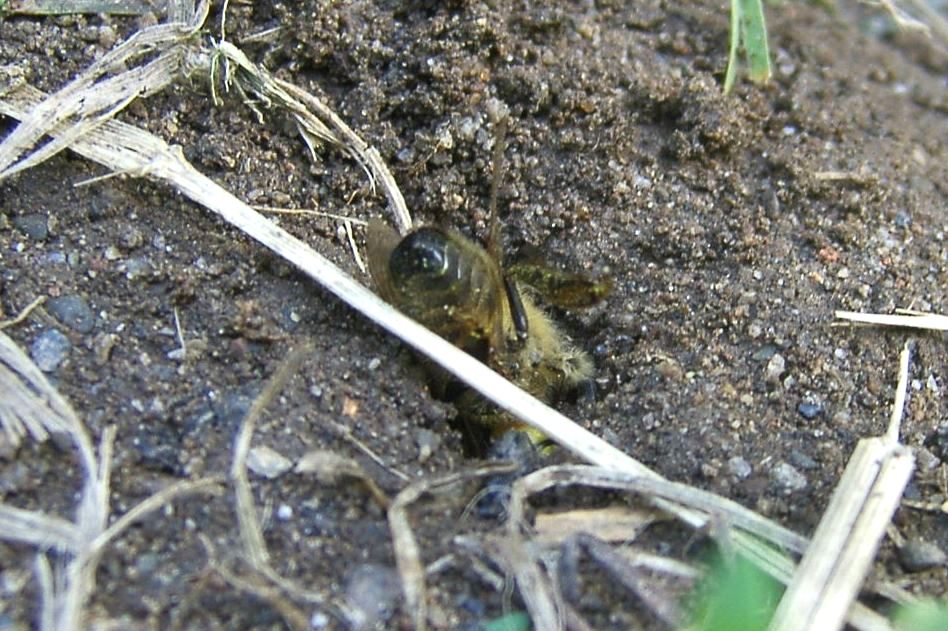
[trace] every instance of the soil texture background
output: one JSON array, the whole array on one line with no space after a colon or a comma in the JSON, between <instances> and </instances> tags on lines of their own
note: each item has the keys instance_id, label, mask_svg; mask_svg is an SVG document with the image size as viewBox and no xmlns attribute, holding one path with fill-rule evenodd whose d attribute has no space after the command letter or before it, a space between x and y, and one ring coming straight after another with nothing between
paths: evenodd
<instances>
[{"instance_id":1,"label":"soil texture background","mask_svg":"<svg viewBox=\"0 0 948 631\"><path fill-rule=\"evenodd\" d=\"M415 219L484 238L491 176L492 109L500 101L510 110L505 171L499 196L506 256L538 250L556 266L614 279L613 295L588 311L553 314L596 364L595 396L560 402L561 411L668 478L722 494L805 535L812 533L858 439L885 433L894 396L899 352L909 336L916 341L902 441L917 450L917 470L904 498L916 505L945 503L948 472L948 345L940 333L832 326L834 309L889 313L900 307L945 313L948 302L948 57L937 48L893 32L875 32L846 5L833 12L796 2L767 8L775 75L767 87L741 83L729 97L720 90L727 53L728 2L540 2L231 2L227 38L276 75L324 98L390 165ZM116 177L76 188L104 170L69 152L0 184L0 319L10 318L40 295L48 300L25 321L4 331L32 355L97 438L108 424L118 427L111 502L116 516L170 482L229 471L236 431L255 397L294 347L309 342L313 352L264 414L253 440L292 461L317 448L355 459L391 495L410 479L433 478L477 464L464 450L453 406L432 398L412 356L403 346L260 246L172 191L141 179ZM329 150L314 164L290 123L273 114L261 124L235 93L215 108L205 83L181 81L158 95L135 103L119 117L180 146L194 166L252 205L318 209L363 220L388 213L357 164ZM408 628L385 511L359 483L319 481L291 472L251 478L275 569L365 617L344 622L322 605L304 607L313 628ZM119 628L204 629L283 628L277 607L229 586L209 568L208 539L223 559L238 546L232 499L225 495L179 502L122 536L102 559L89 622L120 621ZM463 512L475 489L459 488L411 513L425 563L445 561L429 579L432 626L452 630L523 608L519 595L504 597L459 552L456 536L499 529L499 522ZM121 40L160 17L6 17L0 21L0 64L21 64L34 86L53 92ZM13 505L71 516L81 474L70 453L52 442L0 452L0 499ZM0 629L26 629L36 620L37 591L30 549L0 543ZM578 607L596 628L663 628L646 608L593 568L583 581ZM365 283L339 221L323 217L278 215L273 219ZM945 561L918 572L887 538L872 573L920 595L944 596L948 583ZM902 505L892 522L907 542L948 550L945 513ZM624 502L625 498L574 491L544 496L548 508ZM651 544L662 553L686 554L690 542L673 533ZM380 457L373 463L340 426ZM176 316L189 350L180 354ZM0 118L0 135L16 124ZM207 23L220 24L219 5Z\"/></svg>"}]
</instances>

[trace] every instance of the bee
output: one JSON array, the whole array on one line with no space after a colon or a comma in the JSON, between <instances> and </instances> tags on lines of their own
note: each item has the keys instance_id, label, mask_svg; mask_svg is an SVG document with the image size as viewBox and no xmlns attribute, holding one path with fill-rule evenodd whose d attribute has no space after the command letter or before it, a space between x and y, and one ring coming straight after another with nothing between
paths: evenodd
<instances>
[{"instance_id":1,"label":"bee","mask_svg":"<svg viewBox=\"0 0 948 631\"><path fill-rule=\"evenodd\" d=\"M534 263L502 267L496 218L497 185L502 144L495 140L494 175L491 190L491 239L487 247L455 231L431 226L418 227L403 237L381 220L372 220L367 227L367 265L381 297L412 318L487 365L547 404L582 384L589 383L595 371L590 356L575 345L534 300L535 296L552 295L552 304L569 308L593 304L608 295L610 283L592 281L576 274L563 273ZM460 417L467 423L482 426L495 436L508 429L523 429L538 443L544 438L496 409L483 398L437 367L428 365L433 396L454 402Z\"/></svg>"}]
</instances>

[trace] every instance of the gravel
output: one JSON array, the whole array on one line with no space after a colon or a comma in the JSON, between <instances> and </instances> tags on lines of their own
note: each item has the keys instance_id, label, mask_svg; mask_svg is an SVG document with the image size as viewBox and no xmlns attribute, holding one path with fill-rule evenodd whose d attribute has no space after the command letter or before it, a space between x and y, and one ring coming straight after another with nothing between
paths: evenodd
<instances>
[{"instance_id":1,"label":"gravel","mask_svg":"<svg viewBox=\"0 0 948 631\"><path fill-rule=\"evenodd\" d=\"M71 348L71 344L68 338L57 329L50 329L40 334L34 341L30 349L31 358L42 371L51 372L57 369L66 358Z\"/></svg>"},{"instance_id":2,"label":"gravel","mask_svg":"<svg viewBox=\"0 0 948 631\"><path fill-rule=\"evenodd\" d=\"M95 323L95 315L85 298L78 295L66 295L47 300L46 305L47 310L60 322L78 332L85 334L91 332Z\"/></svg>"}]
</instances>

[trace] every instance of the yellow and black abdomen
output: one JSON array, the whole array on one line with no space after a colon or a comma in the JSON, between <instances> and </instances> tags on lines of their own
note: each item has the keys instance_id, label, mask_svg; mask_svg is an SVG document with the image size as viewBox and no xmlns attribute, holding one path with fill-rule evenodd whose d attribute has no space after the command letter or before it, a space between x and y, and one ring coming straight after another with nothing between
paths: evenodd
<instances>
[{"instance_id":1,"label":"yellow and black abdomen","mask_svg":"<svg viewBox=\"0 0 948 631\"><path fill-rule=\"evenodd\" d=\"M508 307L502 273L498 264L482 247L459 234L432 227L420 227L400 240L392 229L380 222L371 222L369 228L369 268L382 296L406 314L482 361L487 362L492 352L498 352L505 343Z\"/></svg>"}]
</instances>

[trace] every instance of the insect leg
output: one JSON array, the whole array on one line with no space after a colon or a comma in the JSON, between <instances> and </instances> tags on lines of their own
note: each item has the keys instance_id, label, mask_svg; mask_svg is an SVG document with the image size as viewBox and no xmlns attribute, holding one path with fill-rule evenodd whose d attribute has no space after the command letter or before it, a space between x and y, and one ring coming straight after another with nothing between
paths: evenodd
<instances>
[{"instance_id":1,"label":"insect leg","mask_svg":"<svg viewBox=\"0 0 948 631\"><path fill-rule=\"evenodd\" d=\"M529 332L529 321L519 292L514 284L508 277L504 276L504 285L507 298L518 341L522 345L525 341Z\"/></svg>"}]
</instances>

